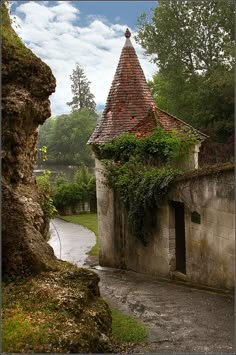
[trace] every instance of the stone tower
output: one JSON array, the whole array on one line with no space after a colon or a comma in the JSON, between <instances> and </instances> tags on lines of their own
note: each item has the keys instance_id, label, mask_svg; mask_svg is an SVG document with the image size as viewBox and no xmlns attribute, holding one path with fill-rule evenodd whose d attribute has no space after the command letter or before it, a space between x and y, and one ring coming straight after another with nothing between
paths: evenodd
<instances>
[{"instance_id":1,"label":"stone tower","mask_svg":"<svg viewBox=\"0 0 236 355\"><path fill-rule=\"evenodd\" d=\"M131 34L128 28L125 33L126 40L124 45L110 90L102 117L90 138L87 144L98 145L119 136L121 133L128 132L140 137L144 137L153 133L158 125L166 131L175 130L194 133L198 141L186 164L185 169L194 169L198 167L198 153L201 142L206 136L189 125L157 107L152 97L143 72L134 48L130 40ZM102 266L125 267L123 264L123 255L117 252L119 250L124 250L125 236L119 226L119 232L124 236L118 240L113 236L116 232L116 225L123 226L122 221L118 219L122 219L122 213L118 218L119 210L118 202L114 195L114 192L103 184L103 167L100 161L95 159L97 192L98 222L99 232L100 248L99 261Z\"/></svg>"}]
</instances>

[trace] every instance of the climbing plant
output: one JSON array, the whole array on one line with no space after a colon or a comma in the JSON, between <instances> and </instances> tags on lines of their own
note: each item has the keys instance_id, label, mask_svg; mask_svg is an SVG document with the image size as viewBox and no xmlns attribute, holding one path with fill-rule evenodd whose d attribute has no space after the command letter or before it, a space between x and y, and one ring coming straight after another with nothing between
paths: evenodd
<instances>
[{"instance_id":1,"label":"climbing plant","mask_svg":"<svg viewBox=\"0 0 236 355\"><path fill-rule=\"evenodd\" d=\"M105 176L107 185L119 192L120 198L128 212L128 226L131 234L138 238L146 245L156 218L154 211L159 207L162 200L168 190L169 185L177 175L182 173L179 169L173 167L173 163L181 160L188 155L190 150L196 142L196 137L175 132L167 132L159 128L149 137L139 138L131 134L126 133L117 138L107 143L94 147L94 150L97 157L102 160L105 167Z\"/></svg>"},{"instance_id":2,"label":"climbing plant","mask_svg":"<svg viewBox=\"0 0 236 355\"><path fill-rule=\"evenodd\" d=\"M153 134L147 137L139 138L132 134L128 133L123 133L117 138L93 148L96 155L99 159L111 159L115 161L128 161L130 158L135 156L140 158L146 163L150 163L155 165L159 164L168 163L184 159L188 154L190 149L196 142L196 138L193 133L181 133L173 130L168 132L158 127Z\"/></svg>"}]
</instances>

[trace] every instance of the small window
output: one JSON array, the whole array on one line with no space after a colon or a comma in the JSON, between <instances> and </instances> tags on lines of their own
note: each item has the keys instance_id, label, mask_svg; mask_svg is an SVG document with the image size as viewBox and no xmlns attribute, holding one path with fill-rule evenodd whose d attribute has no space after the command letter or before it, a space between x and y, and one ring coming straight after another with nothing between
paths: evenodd
<instances>
[{"instance_id":1,"label":"small window","mask_svg":"<svg viewBox=\"0 0 236 355\"><path fill-rule=\"evenodd\" d=\"M199 224L201 224L201 217L199 213L195 211L191 213L191 222Z\"/></svg>"}]
</instances>

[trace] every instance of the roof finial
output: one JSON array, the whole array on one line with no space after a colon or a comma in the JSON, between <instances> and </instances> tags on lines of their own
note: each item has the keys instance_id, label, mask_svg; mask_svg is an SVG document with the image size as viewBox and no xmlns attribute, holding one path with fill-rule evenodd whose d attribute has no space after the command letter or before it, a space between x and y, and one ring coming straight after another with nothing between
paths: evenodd
<instances>
[{"instance_id":1,"label":"roof finial","mask_svg":"<svg viewBox=\"0 0 236 355\"><path fill-rule=\"evenodd\" d=\"M131 36L131 33L127 27L125 34L125 37L128 38L132 37Z\"/></svg>"}]
</instances>

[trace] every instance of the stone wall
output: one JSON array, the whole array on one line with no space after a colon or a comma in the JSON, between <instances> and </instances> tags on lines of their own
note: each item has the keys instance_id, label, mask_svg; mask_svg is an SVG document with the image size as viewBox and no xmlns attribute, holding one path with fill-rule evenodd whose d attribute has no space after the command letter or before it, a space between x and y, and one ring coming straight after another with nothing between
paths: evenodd
<instances>
[{"instance_id":1,"label":"stone wall","mask_svg":"<svg viewBox=\"0 0 236 355\"><path fill-rule=\"evenodd\" d=\"M185 211L185 227L186 249L186 277L193 282L221 288L231 288L234 284L234 253L235 249L234 226L234 170L232 168L226 170L209 172L207 175L195 176L181 180L173 185L168 197L171 201L180 201L184 203ZM175 227L170 230L170 242L173 249L169 251L171 263L175 264L175 257L173 252L175 237ZM173 225L173 208L170 207L169 214Z\"/></svg>"},{"instance_id":2,"label":"stone wall","mask_svg":"<svg viewBox=\"0 0 236 355\"><path fill-rule=\"evenodd\" d=\"M97 202L98 224L98 228L99 240L100 244L99 257L99 261L100 265L104 266L119 267L120 263L119 262L118 251L115 247L114 228L114 211L114 192L105 185L105 180L103 174L103 167L101 163L98 159L95 159L95 165L96 187Z\"/></svg>"},{"instance_id":3,"label":"stone wall","mask_svg":"<svg viewBox=\"0 0 236 355\"><path fill-rule=\"evenodd\" d=\"M104 185L103 170L101 163L97 159L96 164L97 194L100 248L99 261L102 266L122 268L159 276L170 277L174 276L176 272L176 238L175 211L171 201L183 202L184 206L186 263L186 275L183 275L186 280L198 284L221 288L232 288L234 284L234 206L233 181L234 173L233 168L215 172L213 171L202 174L197 173L193 176L180 179L171 186L169 193L161 208L155 212L157 220L156 227L153 231L146 246L129 234L127 226L127 213L121 204L118 194Z\"/></svg>"},{"instance_id":4,"label":"stone wall","mask_svg":"<svg viewBox=\"0 0 236 355\"><path fill-rule=\"evenodd\" d=\"M64 215L67 216L76 214L89 213L96 212L96 209L90 201L83 201L85 202L80 202L75 205L71 206L66 206L62 208L59 208L57 209L60 215Z\"/></svg>"}]
</instances>

